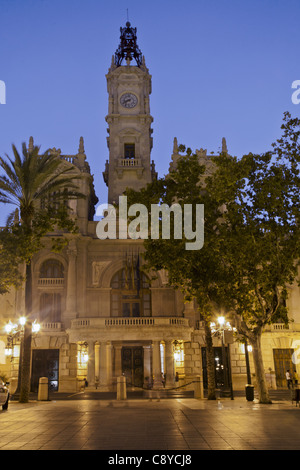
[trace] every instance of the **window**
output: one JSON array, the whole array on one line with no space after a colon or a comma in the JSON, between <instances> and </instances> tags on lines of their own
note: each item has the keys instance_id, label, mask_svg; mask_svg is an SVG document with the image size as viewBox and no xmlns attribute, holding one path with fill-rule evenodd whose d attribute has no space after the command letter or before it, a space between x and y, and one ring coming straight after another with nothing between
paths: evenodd
<instances>
[{"instance_id":1,"label":"window","mask_svg":"<svg viewBox=\"0 0 300 470\"><path fill-rule=\"evenodd\" d=\"M66 188L61 190L60 190L49 193L48 196L43 197L41 200L41 209L45 210L47 209L51 209L57 211L60 207L61 206L68 206L69 199L68 196L68 189Z\"/></svg>"},{"instance_id":2,"label":"window","mask_svg":"<svg viewBox=\"0 0 300 470\"><path fill-rule=\"evenodd\" d=\"M139 271L136 267L132 269L128 266L117 273L113 278L111 284L112 289L111 294L111 316L118 317L132 317L151 316L151 305L150 284L145 274Z\"/></svg>"},{"instance_id":3,"label":"window","mask_svg":"<svg viewBox=\"0 0 300 470\"><path fill-rule=\"evenodd\" d=\"M57 293L43 293L40 298L40 308L39 319L41 323L50 322L61 322L61 295Z\"/></svg>"},{"instance_id":4,"label":"window","mask_svg":"<svg viewBox=\"0 0 300 470\"><path fill-rule=\"evenodd\" d=\"M135 157L135 144L124 144L124 158L127 159L134 159Z\"/></svg>"},{"instance_id":5,"label":"window","mask_svg":"<svg viewBox=\"0 0 300 470\"><path fill-rule=\"evenodd\" d=\"M64 278L64 268L61 262L58 261L54 259L50 259L50 260L45 261L42 265L40 269L40 278Z\"/></svg>"}]
</instances>

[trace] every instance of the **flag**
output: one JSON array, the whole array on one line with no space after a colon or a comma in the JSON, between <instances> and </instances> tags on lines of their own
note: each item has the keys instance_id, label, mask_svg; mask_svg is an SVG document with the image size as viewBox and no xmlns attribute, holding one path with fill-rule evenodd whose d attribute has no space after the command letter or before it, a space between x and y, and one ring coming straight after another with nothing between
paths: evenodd
<instances>
[{"instance_id":1,"label":"flag","mask_svg":"<svg viewBox=\"0 0 300 470\"><path fill-rule=\"evenodd\" d=\"M127 253L126 251L126 255L125 270L125 288L128 289L128 258Z\"/></svg>"},{"instance_id":2,"label":"flag","mask_svg":"<svg viewBox=\"0 0 300 470\"><path fill-rule=\"evenodd\" d=\"M131 267L131 271L132 283L132 288L135 289L135 282L134 277L135 279L134 266L134 258L132 253Z\"/></svg>"},{"instance_id":3,"label":"flag","mask_svg":"<svg viewBox=\"0 0 300 470\"><path fill-rule=\"evenodd\" d=\"M136 268L137 285L137 293L139 297L140 287L140 268L139 253L138 254Z\"/></svg>"}]
</instances>

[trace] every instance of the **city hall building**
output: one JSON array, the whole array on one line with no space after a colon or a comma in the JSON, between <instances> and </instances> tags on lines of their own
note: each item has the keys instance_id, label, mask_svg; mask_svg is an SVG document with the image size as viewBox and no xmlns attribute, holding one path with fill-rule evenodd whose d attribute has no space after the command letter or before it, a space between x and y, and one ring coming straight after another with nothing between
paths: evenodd
<instances>
[{"instance_id":1,"label":"city hall building","mask_svg":"<svg viewBox=\"0 0 300 470\"><path fill-rule=\"evenodd\" d=\"M150 387L171 389L187 384L187 390L199 375L205 387L207 380L204 329L195 302L185 303L181 292L168 286L168 274L164 271L149 273L143 270L143 240L123 239L100 239L97 235L97 221L93 220L98 201L94 189L94 181L85 152L83 138L80 138L77 155L63 155L60 149L53 148L52 152L58 154L73 170L75 176L80 175L80 189L87 197L70 203L78 221L79 232L75 235L57 234L68 238L68 245L61 253L51 252L51 237L45 239L44 247L33 259L33 316L41 325L41 330L32 338L31 390L37 391L39 377L48 377L51 390L72 393L81 389L83 379L87 379L89 388L104 391L115 390L117 377L125 374L128 386L140 390ZM128 187L140 190L157 177L154 163L151 159L153 119L150 112L151 77L144 58L137 44L136 30L128 23L121 30L120 44L113 58L107 74L108 112L106 119L108 129L107 144L110 156L103 164L103 177L108 189L108 203L114 204ZM296 284L290 287L288 303L290 318L294 321L287 326L280 324L270 325L264 333L262 341L265 367L269 385L274 388L285 386L285 369L299 367L291 361L300 336L300 287ZM7 337L3 328L8 321L15 323L24 310L24 288L0 297L0 375L4 375L10 380L12 389L18 384L20 342L15 338L7 351ZM247 382L246 365L244 345L234 342L225 346L228 354L230 348L230 359L233 388L243 388ZM221 340L214 337L217 385L224 382ZM169 168L175 169L179 154L175 138ZM211 163L205 149L196 150L200 161L209 167ZM222 150L227 152L226 142L223 138ZM253 374L254 369L250 352L250 369ZM33 146L33 138L29 139L29 148Z\"/></svg>"}]
</instances>

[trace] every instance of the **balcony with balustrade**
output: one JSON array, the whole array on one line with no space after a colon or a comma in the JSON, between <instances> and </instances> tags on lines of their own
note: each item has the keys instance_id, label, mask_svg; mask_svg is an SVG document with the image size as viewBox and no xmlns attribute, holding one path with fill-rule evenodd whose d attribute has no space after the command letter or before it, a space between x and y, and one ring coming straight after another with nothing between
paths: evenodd
<instances>
[{"instance_id":1,"label":"balcony with balustrade","mask_svg":"<svg viewBox=\"0 0 300 470\"><path fill-rule=\"evenodd\" d=\"M39 278L37 284L38 282L38 287L64 287L65 285L65 279L63 278Z\"/></svg>"},{"instance_id":2,"label":"balcony with balustrade","mask_svg":"<svg viewBox=\"0 0 300 470\"><path fill-rule=\"evenodd\" d=\"M189 324L189 320L182 317L130 317L86 318L81 318L72 319L71 326L68 330L69 338L70 342L87 341L87 340L96 341L154 341L179 339L183 341L190 341L191 337L192 329Z\"/></svg>"}]
</instances>

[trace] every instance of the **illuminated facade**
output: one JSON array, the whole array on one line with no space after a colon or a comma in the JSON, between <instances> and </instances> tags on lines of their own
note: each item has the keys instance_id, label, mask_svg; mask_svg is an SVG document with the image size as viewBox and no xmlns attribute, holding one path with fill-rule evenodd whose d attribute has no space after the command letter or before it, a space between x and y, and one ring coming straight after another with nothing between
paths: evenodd
<instances>
[{"instance_id":1,"label":"illuminated facade","mask_svg":"<svg viewBox=\"0 0 300 470\"><path fill-rule=\"evenodd\" d=\"M179 385L190 384L199 375L206 382L205 348L204 329L194 302L184 303L182 294L168 286L167 272L157 272L154 279L142 271L143 241L130 239L100 240L96 233L97 222L93 220L97 202L92 178L81 137L77 155L62 155L59 149L52 149L71 166L75 174L83 176L80 189L88 198L70 203L78 220L79 234L68 239L68 246L59 254L50 251L50 242L45 241L45 247L33 258L33 316L41 325L41 331L34 336L32 346L32 390L37 390L39 376L47 376L52 389L64 392L76 392L82 387L83 379L87 379L89 388L102 391L115 390L118 375L126 375L128 385L139 389L164 387L171 389ZM107 74L108 106L107 121L109 158L106 162L103 175L108 188L108 203L114 203L127 187L142 188L156 177L155 166L151 159L153 119L150 112L151 76L136 42L136 30L128 23L121 30L121 42ZM288 364L291 369L293 342L300 338L300 289L296 284L290 288L289 307L294 323L287 329L282 325L272 325L262 338L266 373L271 387L284 386L284 371ZM19 350L18 341L10 347L9 355L5 356L6 336L4 332L0 337L0 372L9 377L13 388L18 379ZM242 388L247 383L244 346L234 342L230 347L233 387ZM23 291L19 290L1 298L1 321L2 325L24 312ZM221 384L223 372L221 342L216 337L214 341L217 378ZM170 168L175 168L179 155L175 138ZM210 160L204 149L197 150L200 162L205 162L209 170ZM227 151L225 138L222 143L222 150ZM250 352L250 367L254 370ZM34 145L31 137L29 145Z\"/></svg>"}]
</instances>

